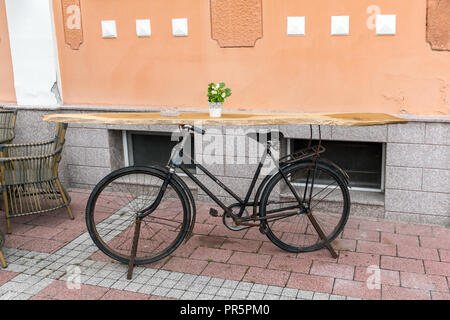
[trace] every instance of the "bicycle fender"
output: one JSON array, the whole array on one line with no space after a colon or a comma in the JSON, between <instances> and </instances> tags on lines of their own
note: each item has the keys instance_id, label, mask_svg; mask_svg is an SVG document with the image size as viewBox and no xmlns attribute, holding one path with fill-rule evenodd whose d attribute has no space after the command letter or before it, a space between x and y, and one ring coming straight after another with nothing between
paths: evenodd
<instances>
[{"instance_id":1,"label":"bicycle fender","mask_svg":"<svg viewBox=\"0 0 450 320\"><path fill-rule=\"evenodd\" d=\"M196 220L196 207L195 200L192 193L186 183L177 175L172 175L172 178L176 180L181 186L187 195L190 203L191 209L191 219L190 224L187 235L186 236L184 242L185 244L192 236L192 235ZM152 168L157 170L164 174L168 174L169 170L165 167L157 166L152 166Z\"/></svg>"},{"instance_id":2,"label":"bicycle fender","mask_svg":"<svg viewBox=\"0 0 450 320\"><path fill-rule=\"evenodd\" d=\"M332 161L325 158L321 158L317 160L331 167L331 169L333 169L335 170L342 175L347 184L350 185L350 179L347 173L343 169L333 162Z\"/></svg>"},{"instance_id":3,"label":"bicycle fender","mask_svg":"<svg viewBox=\"0 0 450 320\"><path fill-rule=\"evenodd\" d=\"M327 166L338 174L342 176L345 182L349 185L350 185L350 180L348 175L345 171L332 161L325 158L319 157L316 161L326 166ZM280 166L281 169L286 169L293 165L295 165L302 162L307 162L311 163L311 166L313 164L313 160L309 159L303 159L296 162L288 164L289 165Z\"/></svg>"},{"instance_id":4,"label":"bicycle fender","mask_svg":"<svg viewBox=\"0 0 450 320\"><path fill-rule=\"evenodd\" d=\"M255 215L256 217L257 209L258 205L259 207L259 201L262 193L269 180L272 178L272 175L267 175L263 180L258 187L256 194L255 192L254 200L253 211L253 215Z\"/></svg>"}]
</instances>

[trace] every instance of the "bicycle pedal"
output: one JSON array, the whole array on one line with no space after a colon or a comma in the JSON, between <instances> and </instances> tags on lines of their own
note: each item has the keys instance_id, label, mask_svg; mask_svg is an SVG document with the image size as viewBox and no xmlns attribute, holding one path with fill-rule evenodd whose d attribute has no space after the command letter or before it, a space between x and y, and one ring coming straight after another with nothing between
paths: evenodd
<instances>
[{"instance_id":1,"label":"bicycle pedal","mask_svg":"<svg viewBox=\"0 0 450 320\"><path fill-rule=\"evenodd\" d=\"M219 217L219 213L218 212L216 209L210 208L209 213L211 216L215 217Z\"/></svg>"}]
</instances>

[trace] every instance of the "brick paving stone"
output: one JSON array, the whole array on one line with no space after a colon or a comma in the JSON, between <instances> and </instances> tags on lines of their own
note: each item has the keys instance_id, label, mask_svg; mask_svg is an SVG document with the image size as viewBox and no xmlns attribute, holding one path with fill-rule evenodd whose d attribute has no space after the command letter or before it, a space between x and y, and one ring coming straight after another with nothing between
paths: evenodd
<instances>
[{"instance_id":1,"label":"brick paving stone","mask_svg":"<svg viewBox=\"0 0 450 320\"><path fill-rule=\"evenodd\" d=\"M168 294L168 292L172 289L166 288L158 287L154 290L153 290L152 294L157 295L155 296L160 296L162 297Z\"/></svg>"},{"instance_id":2,"label":"brick paving stone","mask_svg":"<svg viewBox=\"0 0 450 320\"><path fill-rule=\"evenodd\" d=\"M359 298L368 299L380 299L381 295L381 289L374 288L370 289L365 282L354 281L350 280L336 279L334 285L333 290L333 294L341 295Z\"/></svg>"},{"instance_id":3,"label":"brick paving stone","mask_svg":"<svg viewBox=\"0 0 450 320\"><path fill-rule=\"evenodd\" d=\"M322 293L320 293L316 292L315 294L314 292L313 300L329 300L330 294Z\"/></svg>"},{"instance_id":4,"label":"brick paving stone","mask_svg":"<svg viewBox=\"0 0 450 320\"><path fill-rule=\"evenodd\" d=\"M24 250L35 251L39 252L52 253L56 251L61 248L65 244L64 242L46 239L41 239L35 238L26 242L20 246L20 249Z\"/></svg>"},{"instance_id":5,"label":"brick paving stone","mask_svg":"<svg viewBox=\"0 0 450 320\"><path fill-rule=\"evenodd\" d=\"M229 259L232 254L231 250L220 249L201 247L199 247L194 251L190 257L190 258L195 259L207 261L221 262L225 262Z\"/></svg>"},{"instance_id":6,"label":"brick paving stone","mask_svg":"<svg viewBox=\"0 0 450 320\"><path fill-rule=\"evenodd\" d=\"M356 248L357 240L347 239L338 239L340 238L336 239L332 242L332 245L335 250L344 251L356 251Z\"/></svg>"},{"instance_id":7,"label":"brick paving stone","mask_svg":"<svg viewBox=\"0 0 450 320\"><path fill-rule=\"evenodd\" d=\"M343 233L342 237L345 239L362 240L369 241L378 242L380 238L380 232L376 231L365 230L361 230L346 228Z\"/></svg>"},{"instance_id":8,"label":"brick paving stone","mask_svg":"<svg viewBox=\"0 0 450 320\"><path fill-rule=\"evenodd\" d=\"M208 276L221 278L235 280L240 280L243 278L247 268L246 266L228 264L218 263L213 262L208 264L201 274Z\"/></svg>"},{"instance_id":9,"label":"brick paving stone","mask_svg":"<svg viewBox=\"0 0 450 320\"><path fill-rule=\"evenodd\" d=\"M198 246L213 248L220 248L226 239L225 237L213 236L197 235L193 235L188 241L186 244L195 247L200 247Z\"/></svg>"},{"instance_id":10,"label":"brick paving stone","mask_svg":"<svg viewBox=\"0 0 450 320\"><path fill-rule=\"evenodd\" d=\"M244 236L244 239L252 240L263 241L267 242L270 241L266 236L260 233L258 229L254 228L250 228L252 229L248 229Z\"/></svg>"},{"instance_id":11,"label":"brick paving stone","mask_svg":"<svg viewBox=\"0 0 450 320\"><path fill-rule=\"evenodd\" d=\"M14 278L20 274L16 272L5 271L3 270L0 270L0 286L1 286L10 280Z\"/></svg>"},{"instance_id":12,"label":"brick paving stone","mask_svg":"<svg viewBox=\"0 0 450 320\"><path fill-rule=\"evenodd\" d=\"M263 300L280 300L280 295L268 294L266 293L263 298Z\"/></svg>"},{"instance_id":13,"label":"brick paving stone","mask_svg":"<svg viewBox=\"0 0 450 320\"><path fill-rule=\"evenodd\" d=\"M440 292L431 292L432 300L450 300L450 293Z\"/></svg>"},{"instance_id":14,"label":"brick paving stone","mask_svg":"<svg viewBox=\"0 0 450 320\"><path fill-rule=\"evenodd\" d=\"M338 260L333 258L330 253L327 249L321 249L321 250L309 252L302 252L297 254L298 258L314 260L326 261L333 262L337 262ZM339 254L340 256L347 252L343 252Z\"/></svg>"},{"instance_id":15,"label":"brick paving stone","mask_svg":"<svg viewBox=\"0 0 450 320\"><path fill-rule=\"evenodd\" d=\"M431 275L420 274L407 272L400 272L401 286L404 287L434 291L439 291L448 292L449 288L447 283L447 279L443 276Z\"/></svg>"},{"instance_id":16,"label":"brick paving stone","mask_svg":"<svg viewBox=\"0 0 450 320\"><path fill-rule=\"evenodd\" d=\"M379 243L360 240L358 240L357 247L357 252L368 253L380 255L385 255L396 256L397 254L397 249L396 245Z\"/></svg>"},{"instance_id":17,"label":"brick paving stone","mask_svg":"<svg viewBox=\"0 0 450 320\"><path fill-rule=\"evenodd\" d=\"M254 284L250 282L241 282L237 285L236 289L250 291L252 288Z\"/></svg>"},{"instance_id":18,"label":"brick paving stone","mask_svg":"<svg viewBox=\"0 0 450 320\"><path fill-rule=\"evenodd\" d=\"M258 254L263 254L270 255L274 257L278 256L285 257L294 257L298 254L288 252L274 245L273 243L269 242L262 242L258 250ZM246 240L249 241L255 241L256 243L256 240ZM261 240L257 242L261 243Z\"/></svg>"},{"instance_id":19,"label":"brick paving stone","mask_svg":"<svg viewBox=\"0 0 450 320\"><path fill-rule=\"evenodd\" d=\"M285 296L293 297L297 297L298 291L297 289L289 288L284 288L282 292L282 295Z\"/></svg>"},{"instance_id":20,"label":"brick paving stone","mask_svg":"<svg viewBox=\"0 0 450 320\"><path fill-rule=\"evenodd\" d=\"M243 281L248 281L260 284L264 284L278 286L285 286L286 283L289 277L290 272L283 271L264 269L255 267L251 267L247 272L244 277Z\"/></svg>"},{"instance_id":21,"label":"brick paving stone","mask_svg":"<svg viewBox=\"0 0 450 320\"><path fill-rule=\"evenodd\" d=\"M222 244L221 249L226 249L238 251L249 252L253 253L257 252L260 247L261 247L262 243L261 241L251 240L239 239L227 238L229 239L225 239L224 243Z\"/></svg>"},{"instance_id":22,"label":"brick paving stone","mask_svg":"<svg viewBox=\"0 0 450 320\"><path fill-rule=\"evenodd\" d=\"M269 264L271 257L272 256L266 255L258 254L243 252L234 252L228 262L232 264L260 267L265 267Z\"/></svg>"},{"instance_id":23,"label":"brick paving stone","mask_svg":"<svg viewBox=\"0 0 450 320\"><path fill-rule=\"evenodd\" d=\"M181 290L173 288L174 289L172 289L167 293L167 297L170 298L180 299L181 297L185 292L184 290Z\"/></svg>"},{"instance_id":24,"label":"brick paving stone","mask_svg":"<svg viewBox=\"0 0 450 320\"><path fill-rule=\"evenodd\" d=\"M29 225L22 223L15 223L13 220L11 223L11 229L13 230L13 234L16 235L23 235L28 231L36 227L33 225ZM4 223L2 223L0 229L5 235L6 233L6 224Z\"/></svg>"},{"instance_id":25,"label":"brick paving stone","mask_svg":"<svg viewBox=\"0 0 450 320\"><path fill-rule=\"evenodd\" d=\"M433 261L424 261L426 275L427 274L441 275L445 276L450 277L450 263Z\"/></svg>"},{"instance_id":26,"label":"brick paving stone","mask_svg":"<svg viewBox=\"0 0 450 320\"><path fill-rule=\"evenodd\" d=\"M281 287L277 286L269 285L266 290L266 293L270 294L281 295L284 289Z\"/></svg>"},{"instance_id":27,"label":"brick paving stone","mask_svg":"<svg viewBox=\"0 0 450 320\"><path fill-rule=\"evenodd\" d=\"M215 278L211 278L209 282L208 281L208 285L213 286L218 286L218 287L222 286L225 281L225 279Z\"/></svg>"},{"instance_id":28,"label":"brick paving stone","mask_svg":"<svg viewBox=\"0 0 450 320\"><path fill-rule=\"evenodd\" d=\"M294 288L302 290L320 292L327 293L331 293L333 288L334 278L319 276L302 274L298 273L292 273L287 283L287 287Z\"/></svg>"},{"instance_id":29,"label":"brick paving stone","mask_svg":"<svg viewBox=\"0 0 450 320\"><path fill-rule=\"evenodd\" d=\"M268 287L268 285L258 284L254 284L251 290L255 292L260 292L265 293Z\"/></svg>"},{"instance_id":30,"label":"brick paving stone","mask_svg":"<svg viewBox=\"0 0 450 320\"><path fill-rule=\"evenodd\" d=\"M450 239L448 238L436 238L432 237L420 236L420 243L422 247L430 248L443 249L450 250Z\"/></svg>"},{"instance_id":31,"label":"brick paving stone","mask_svg":"<svg viewBox=\"0 0 450 320\"><path fill-rule=\"evenodd\" d=\"M65 229L60 232L52 237L51 239L53 240L65 242L69 242L71 241L82 234L82 232L81 230L77 230Z\"/></svg>"},{"instance_id":32,"label":"brick paving stone","mask_svg":"<svg viewBox=\"0 0 450 320\"><path fill-rule=\"evenodd\" d=\"M339 256L338 262L341 264L351 265L358 266L366 266L379 265L380 257L379 255L365 253L353 252L341 252Z\"/></svg>"},{"instance_id":33,"label":"brick paving stone","mask_svg":"<svg viewBox=\"0 0 450 320\"><path fill-rule=\"evenodd\" d=\"M81 284L79 289L68 289L66 282L57 280L41 291L37 295L37 296L59 300L96 300L101 298L109 289L89 285Z\"/></svg>"},{"instance_id":34,"label":"brick paving stone","mask_svg":"<svg viewBox=\"0 0 450 320\"><path fill-rule=\"evenodd\" d=\"M256 292L250 292L247 297L247 300L262 300L264 296L264 293Z\"/></svg>"},{"instance_id":35,"label":"brick paving stone","mask_svg":"<svg viewBox=\"0 0 450 320\"><path fill-rule=\"evenodd\" d=\"M443 238L450 239L450 229L438 226L432 226L434 236L437 238Z\"/></svg>"},{"instance_id":36,"label":"brick paving stone","mask_svg":"<svg viewBox=\"0 0 450 320\"><path fill-rule=\"evenodd\" d=\"M213 230L208 234L211 236L217 236L229 238L238 239L242 239L246 233L245 230L239 231L233 231L227 228L223 225L216 225Z\"/></svg>"},{"instance_id":37,"label":"brick paving stone","mask_svg":"<svg viewBox=\"0 0 450 320\"><path fill-rule=\"evenodd\" d=\"M405 224L407 223L397 223L396 226L396 233L401 234L409 235L426 236L434 236L433 230L431 226L413 224L411 223Z\"/></svg>"},{"instance_id":38,"label":"brick paving stone","mask_svg":"<svg viewBox=\"0 0 450 320\"><path fill-rule=\"evenodd\" d=\"M58 210L54 212L50 215L43 215L31 217L31 220L25 223L36 226L53 227L57 227L61 226L61 224L68 220L70 221L67 215L67 211L64 209L62 209L66 212L62 215L61 216L62 210ZM75 214L74 217L76 217Z\"/></svg>"},{"instance_id":39,"label":"brick paving stone","mask_svg":"<svg viewBox=\"0 0 450 320\"><path fill-rule=\"evenodd\" d=\"M191 284L188 289L187 291L193 292L197 292L199 293L203 292L204 288L205 290L206 285L204 284Z\"/></svg>"},{"instance_id":40,"label":"brick paving stone","mask_svg":"<svg viewBox=\"0 0 450 320\"><path fill-rule=\"evenodd\" d=\"M148 300L150 296L145 294L133 292L118 290L114 289L110 289L99 299L102 300Z\"/></svg>"},{"instance_id":41,"label":"brick paving stone","mask_svg":"<svg viewBox=\"0 0 450 320\"><path fill-rule=\"evenodd\" d=\"M150 300L175 300L177 299L165 297L153 295L151 295L149 299Z\"/></svg>"},{"instance_id":42,"label":"brick paving stone","mask_svg":"<svg viewBox=\"0 0 450 320\"><path fill-rule=\"evenodd\" d=\"M393 286L386 285L382 285L382 299L385 300L430 300L430 293L427 291L415 289L405 288Z\"/></svg>"},{"instance_id":43,"label":"brick paving stone","mask_svg":"<svg viewBox=\"0 0 450 320\"><path fill-rule=\"evenodd\" d=\"M196 277L193 283L198 284L206 285L211 281L212 277L204 275L201 275Z\"/></svg>"},{"instance_id":44,"label":"brick paving stone","mask_svg":"<svg viewBox=\"0 0 450 320\"><path fill-rule=\"evenodd\" d=\"M306 259L286 257L274 256L271 260L268 266L269 269L288 271L296 272L301 273L309 273L312 264L312 260Z\"/></svg>"},{"instance_id":45,"label":"brick paving stone","mask_svg":"<svg viewBox=\"0 0 450 320\"><path fill-rule=\"evenodd\" d=\"M216 295L227 298L231 297L235 289L225 288L221 287L223 288L219 288L219 289L216 293Z\"/></svg>"},{"instance_id":46,"label":"brick paving stone","mask_svg":"<svg viewBox=\"0 0 450 320\"><path fill-rule=\"evenodd\" d=\"M188 240L188 242L179 246L171 255L174 256L179 257L186 258L190 257L195 250L195 249L199 247L194 245L190 242Z\"/></svg>"},{"instance_id":47,"label":"brick paving stone","mask_svg":"<svg viewBox=\"0 0 450 320\"><path fill-rule=\"evenodd\" d=\"M246 299L249 293L250 293L249 291L236 289L233 293L231 297L231 299Z\"/></svg>"},{"instance_id":48,"label":"brick paving stone","mask_svg":"<svg viewBox=\"0 0 450 320\"><path fill-rule=\"evenodd\" d=\"M365 220L361 220L359 224L359 229L362 230L380 231L394 233L395 231L395 224L394 222L386 221L377 221Z\"/></svg>"},{"instance_id":49,"label":"brick paving stone","mask_svg":"<svg viewBox=\"0 0 450 320\"><path fill-rule=\"evenodd\" d=\"M445 262L450 262L450 250L440 249L439 250L440 261Z\"/></svg>"},{"instance_id":50,"label":"brick paving stone","mask_svg":"<svg viewBox=\"0 0 450 320\"><path fill-rule=\"evenodd\" d=\"M398 253L398 257L402 257L418 259L427 260L434 260L439 261L439 255L437 249L432 248L416 247L406 246L402 245L398 245L397 248Z\"/></svg>"},{"instance_id":51,"label":"brick paving stone","mask_svg":"<svg viewBox=\"0 0 450 320\"><path fill-rule=\"evenodd\" d=\"M335 295L331 294L329 298L329 300L346 300L346 296Z\"/></svg>"},{"instance_id":52,"label":"brick paving stone","mask_svg":"<svg viewBox=\"0 0 450 320\"><path fill-rule=\"evenodd\" d=\"M386 284L396 286L400 286L400 272L391 270L377 269L379 270L380 280L380 284ZM366 267L356 267L355 271L354 280L366 282L371 276L375 275L376 269L374 269Z\"/></svg>"},{"instance_id":53,"label":"brick paving stone","mask_svg":"<svg viewBox=\"0 0 450 320\"><path fill-rule=\"evenodd\" d=\"M193 292L188 292L188 291L184 293L180 298L182 300L195 300L198 296L201 293Z\"/></svg>"},{"instance_id":54,"label":"brick paving stone","mask_svg":"<svg viewBox=\"0 0 450 320\"><path fill-rule=\"evenodd\" d=\"M203 294L198 294L200 295L196 298L199 300L213 300L214 296L213 295L205 294L201 293Z\"/></svg>"},{"instance_id":55,"label":"brick paving stone","mask_svg":"<svg viewBox=\"0 0 450 320\"><path fill-rule=\"evenodd\" d=\"M359 229L359 224L360 226L361 221L365 221L361 219L353 216L350 216L347 221L346 226L348 228L355 229Z\"/></svg>"},{"instance_id":56,"label":"brick paving stone","mask_svg":"<svg viewBox=\"0 0 450 320\"><path fill-rule=\"evenodd\" d=\"M53 228L45 226L35 226L35 227L31 229L25 233L23 234L26 236L37 238L50 239L64 230L60 228Z\"/></svg>"},{"instance_id":57,"label":"brick paving stone","mask_svg":"<svg viewBox=\"0 0 450 320\"><path fill-rule=\"evenodd\" d=\"M211 285L207 284L209 285L206 285L202 292L203 293L214 295L217 294L217 293L220 288L220 287L215 286Z\"/></svg>"},{"instance_id":58,"label":"brick paving stone","mask_svg":"<svg viewBox=\"0 0 450 320\"><path fill-rule=\"evenodd\" d=\"M5 237L5 242L4 246L8 248L19 248L27 242L30 241L30 238L24 236L12 234L6 234Z\"/></svg>"},{"instance_id":59,"label":"brick paving stone","mask_svg":"<svg viewBox=\"0 0 450 320\"><path fill-rule=\"evenodd\" d=\"M392 257L388 256L381 256L381 268L383 269L403 271L411 272L416 273L424 273L424 269L422 260L411 259L407 258Z\"/></svg>"},{"instance_id":60,"label":"brick paving stone","mask_svg":"<svg viewBox=\"0 0 450 320\"><path fill-rule=\"evenodd\" d=\"M172 271L182 272L192 274L201 274L202 272L208 264L206 261L194 260L183 258L174 257L168 261L164 266L164 269Z\"/></svg>"},{"instance_id":61,"label":"brick paving stone","mask_svg":"<svg viewBox=\"0 0 450 320\"><path fill-rule=\"evenodd\" d=\"M19 231L13 235L6 235L7 243L13 244L12 248L3 248L9 264L8 271L0 270L0 293L0 299L213 299L252 299L256 300L275 299L287 300L292 299L388 299L392 297L408 299L449 299L450 231L448 229L431 226L378 221L362 218L351 218L342 237L335 240L332 244L339 253L339 259L333 259L327 250L296 254L283 251L272 243L256 229L235 233L224 228L219 218L209 223L198 223L191 239L176 250L170 257L149 265L136 267L132 282L125 280L126 266L114 263L98 254L93 255L97 262L88 257L98 251L85 231L84 208L89 192L71 197L85 203L73 203L76 221L68 220L65 211L53 217L34 217L14 220L14 227ZM80 265L83 283L80 290L68 290L66 283L70 275L66 273L70 265ZM367 280L379 270L382 290L369 290ZM207 206L203 213L199 211L199 219L208 221ZM367 269L372 265L378 266L381 262L381 269ZM207 235L216 229L216 235Z\"/></svg>"},{"instance_id":62,"label":"brick paving stone","mask_svg":"<svg viewBox=\"0 0 450 320\"><path fill-rule=\"evenodd\" d=\"M313 291L309 291L299 290L297 294L297 299L310 300L313 298L314 293Z\"/></svg>"},{"instance_id":63,"label":"brick paving stone","mask_svg":"<svg viewBox=\"0 0 450 320\"><path fill-rule=\"evenodd\" d=\"M193 232L196 234L201 235L208 235L212 231L215 226L216 225L200 223L196 222Z\"/></svg>"},{"instance_id":64,"label":"brick paving stone","mask_svg":"<svg viewBox=\"0 0 450 320\"><path fill-rule=\"evenodd\" d=\"M419 246L419 238L418 236L408 235L389 233L385 232L381 232L381 243L395 245L396 245Z\"/></svg>"},{"instance_id":65,"label":"brick paving stone","mask_svg":"<svg viewBox=\"0 0 450 320\"><path fill-rule=\"evenodd\" d=\"M314 261L314 262L309 273L315 275L333 277L341 279L348 279L353 280L355 267L353 266L341 264L325 262L323 261Z\"/></svg>"}]
</instances>

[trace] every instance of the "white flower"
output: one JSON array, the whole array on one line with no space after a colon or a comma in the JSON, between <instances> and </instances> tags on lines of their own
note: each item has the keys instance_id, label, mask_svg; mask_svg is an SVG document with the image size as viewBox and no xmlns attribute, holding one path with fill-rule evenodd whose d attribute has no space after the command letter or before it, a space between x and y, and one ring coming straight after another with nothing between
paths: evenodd
<instances>
[{"instance_id":1,"label":"white flower","mask_svg":"<svg viewBox=\"0 0 450 320\"><path fill-rule=\"evenodd\" d=\"M224 92L222 95L222 98L225 98L226 96L226 94Z\"/></svg>"},{"instance_id":2,"label":"white flower","mask_svg":"<svg viewBox=\"0 0 450 320\"><path fill-rule=\"evenodd\" d=\"M220 84L216 84L216 87L215 87L217 91L220 87Z\"/></svg>"},{"instance_id":3,"label":"white flower","mask_svg":"<svg viewBox=\"0 0 450 320\"><path fill-rule=\"evenodd\" d=\"M215 90L211 91L211 94L215 95L216 93L217 95L217 91L213 91Z\"/></svg>"}]
</instances>

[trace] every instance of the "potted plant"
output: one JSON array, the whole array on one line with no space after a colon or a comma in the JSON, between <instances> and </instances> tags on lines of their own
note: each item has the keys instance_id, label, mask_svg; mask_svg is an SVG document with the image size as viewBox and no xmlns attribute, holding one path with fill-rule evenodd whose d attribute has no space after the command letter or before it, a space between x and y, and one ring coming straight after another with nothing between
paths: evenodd
<instances>
[{"instance_id":1,"label":"potted plant","mask_svg":"<svg viewBox=\"0 0 450 320\"><path fill-rule=\"evenodd\" d=\"M225 88L226 84L222 82L217 84L211 82L208 87L208 97L210 117L221 117L223 103L225 99L231 96L231 89Z\"/></svg>"}]
</instances>

